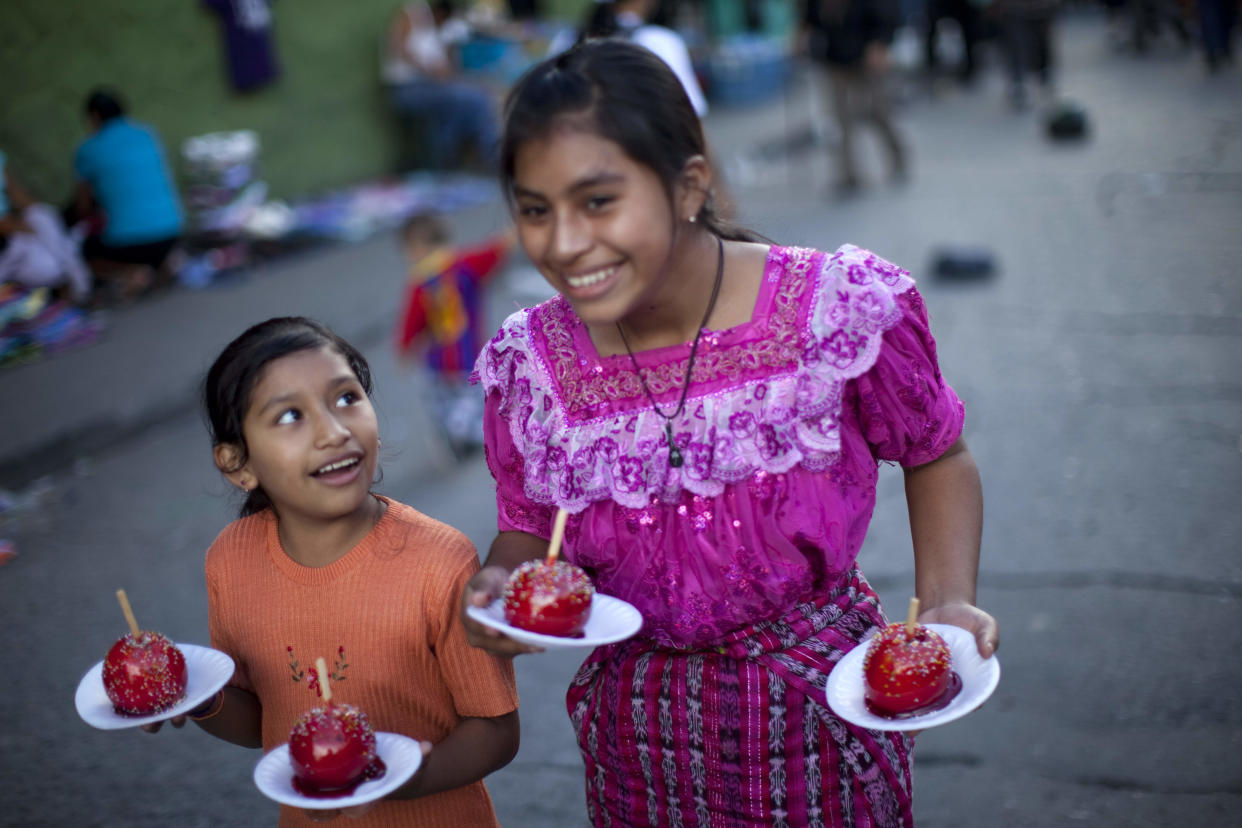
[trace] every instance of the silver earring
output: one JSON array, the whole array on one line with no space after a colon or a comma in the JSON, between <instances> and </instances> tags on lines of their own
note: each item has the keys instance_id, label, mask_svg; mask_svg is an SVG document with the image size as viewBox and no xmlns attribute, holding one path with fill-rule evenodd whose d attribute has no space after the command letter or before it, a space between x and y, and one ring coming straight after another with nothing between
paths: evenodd
<instances>
[{"instance_id":1,"label":"silver earring","mask_svg":"<svg viewBox=\"0 0 1242 828\"><path fill-rule=\"evenodd\" d=\"M696 223L697 219L697 215L691 215L687 220L691 223Z\"/></svg>"}]
</instances>

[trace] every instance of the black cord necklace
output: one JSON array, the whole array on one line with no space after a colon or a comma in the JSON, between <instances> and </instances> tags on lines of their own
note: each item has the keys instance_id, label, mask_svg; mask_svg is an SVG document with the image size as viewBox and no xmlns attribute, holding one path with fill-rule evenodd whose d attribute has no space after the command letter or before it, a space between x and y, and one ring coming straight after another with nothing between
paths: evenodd
<instances>
[{"instance_id":1,"label":"black cord necklace","mask_svg":"<svg viewBox=\"0 0 1242 828\"><path fill-rule=\"evenodd\" d=\"M682 390L677 408L672 414L666 414L660 407L645 380L619 320L616 325L628 355L642 387L651 403L653 409L665 422L665 434L669 452L669 466L676 468L681 467L684 462L682 453L674 440L672 423L684 410L696 355L701 337L714 308L722 282L724 252L722 239L717 235L718 259L714 285L708 305L692 344Z\"/></svg>"}]
</instances>

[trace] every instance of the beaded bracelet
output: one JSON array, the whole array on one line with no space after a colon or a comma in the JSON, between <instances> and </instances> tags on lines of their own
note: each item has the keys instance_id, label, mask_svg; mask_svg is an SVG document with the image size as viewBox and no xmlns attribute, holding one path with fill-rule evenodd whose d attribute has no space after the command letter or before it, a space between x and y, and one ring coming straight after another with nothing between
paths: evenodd
<instances>
[{"instance_id":1,"label":"beaded bracelet","mask_svg":"<svg viewBox=\"0 0 1242 828\"><path fill-rule=\"evenodd\" d=\"M215 693L208 701L186 714L189 719L198 722L204 721L218 715L222 709L224 704L224 692L221 690Z\"/></svg>"}]
</instances>

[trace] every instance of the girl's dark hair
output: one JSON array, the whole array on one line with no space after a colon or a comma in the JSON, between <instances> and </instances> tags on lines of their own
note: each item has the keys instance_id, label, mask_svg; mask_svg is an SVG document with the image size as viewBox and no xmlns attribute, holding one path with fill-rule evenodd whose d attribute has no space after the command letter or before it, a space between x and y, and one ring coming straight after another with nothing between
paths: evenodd
<instances>
[{"instance_id":1,"label":"girl's dark hair","mask_svg":"<svg viewBox=\"0 0 1242 828\"><path fill-rule=\"evenodd\" d=\"M207 423L213 447L225 444L236 446L240 453L235 461L238 468L247 461L248 451L243 430L243 423L250 406L254 388L266 366L278 358L297 352L328 347L340 354L347 362L367 394L372 394L372 379L368 363L359 351L320 322L301 317L277 317L252 326L226 346L208 371L203 384L202 394ZM249 493L240 511L242 518L270 507L270 501L260 486Z\"/></svg>"},{"instance_id":2,"label":"girl's dark hair","mask_svg":"<svg viewBox=\"0 0 1242 828\"><path fill-rule=\"evenodd\" d=\"M511 200L517 150L528 141L545 139L553 130L568 123L594 133L619 145L631 159L653 170L662 181L670 198L687 162L696 155L708 156L700 122L677 76L657 55L642 47L621 40L588 40L531 68L518 80L506 99L500 153L501 185ZM718 217L711 193L696 217L699 224L725 240L760 241L764 239L756 233Z\"/></svg>"}]
</instances>

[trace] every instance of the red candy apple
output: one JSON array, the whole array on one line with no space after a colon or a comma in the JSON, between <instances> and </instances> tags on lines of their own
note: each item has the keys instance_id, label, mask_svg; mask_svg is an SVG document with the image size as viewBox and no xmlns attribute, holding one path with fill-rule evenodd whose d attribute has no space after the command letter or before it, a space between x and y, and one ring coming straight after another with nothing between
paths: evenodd
<instances>
[{"instance_id":1,"label":"red candy apple","mask_svg":"<svg viewBox=\"0 0 1242 828\"><path fill-rule=\"evenodd\" d=\"M159 633L140 630L136 621L124 590L117 590L117 597L130 628L130 633L118 640L110 649L103 663L102 678L105 691L117 712L123 715L140 716L162 712L172 707L184 697L187 683L187 670L184 655L169 639Z\"/></svg>"},{"instance_id":2,"label":"red candy apple","mask_svg":"<svg viewBox=\"0 0 1242 828\"><path fill-rule=\"evenodd\" d=\"M511 625L537 633L565 637L580 637L589 617L594 590L588 575L580 568L561 559L550 563L546 561L527 561L520 565L512 574L506 584L503 594L505 620Z\"/></svg>"},{"instance_id":3,"label":"red candy apple","mask_svg":"<svg viewBox=\"0 0 1242 828\"><path fill-rule=\"evenodd\" d=\"M137 635L127 634L113 645L105 658L102 672L105 691L118 712L125 715L147 715L167 710L184 698L187 682L187 670L184 655L169 639L156 632L142 631Z\"/></svg>"},{"instance_id":4,"label":"red candy apple","mask_svg":"<svg viewBox=\"0 0 1242 828\"><path fill-rule=\"evenodd\" d=\"M864 695L868 708L879 715L893 717L912 715L941 707L959 691L962 683L951 668L951 652L944 639L935 631L916 622L919 603L918 598L911 598L907 622L890 624L870 641L863 663L865 686Z\"/></svg>"},{"instance_id":5,"label":"red candy apple","mask_svg":"<svg viewBox=\"0 0 1242 828\"><path fill-rule=\"evenodd\" d=\"M376 752L376 738L366 714L354 705L332 703L324 659L317 661L320 686L325 702L324 706L311 709L300 717L292 728L289 744L289 753L294 772L294 785L300 792L312 796L344 796L350 794L362 781L384 775L384 767Z\"/></svg>"},{"instance_id":6,"label":"red candy apple","mask_svg":"<svg viewBox=\"0 0 1242 828\"><path fill-rule=\"evenodd\" d=\"M289 745L290 756L298 786L322 793L337 791L348 793L361 781L376 757L376 739L365 713L353 705L329 703L324 706L313 708L302 715L292 729Z\"/></svg>"}]
</instances>

